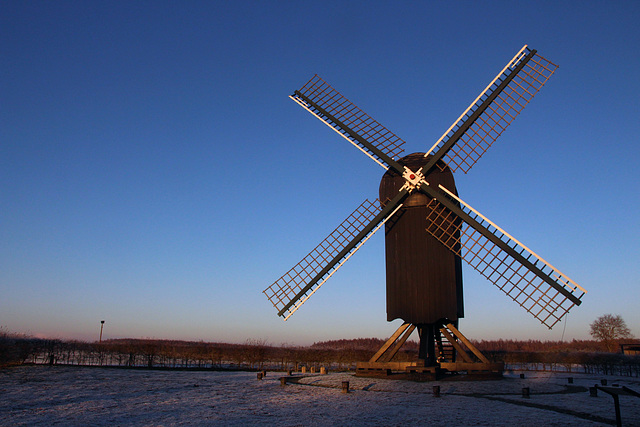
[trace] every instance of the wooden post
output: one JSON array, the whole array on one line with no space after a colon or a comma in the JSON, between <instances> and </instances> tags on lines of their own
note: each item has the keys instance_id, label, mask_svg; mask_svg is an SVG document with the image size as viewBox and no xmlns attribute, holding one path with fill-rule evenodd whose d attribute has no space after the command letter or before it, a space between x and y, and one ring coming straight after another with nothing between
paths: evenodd
<instances>
[{"instance_id":1,"label":"wooden post","mask_svg":"<svg viewBox=\"0 0 640 427\"><path fill-rule=\"evenodd\" d=\"M312 366L310 370L311 373L315 373L315 366Z\"/></svg>"},{"instance_id":2,"label":"wooden post","mask_svg":"<svg viewBox=\"0 0 640 427\"><path fill-rule=\"evenodd\" d=\"M326 368L323 366L321 367L320 368L320 374L324 375L327 374Z\"/></svg>"},{"instance_id":3,"label":"wooden post","mask_svg":"<svg viewBox=\"0 0 640 427\"><path fill-rule=\"evenodd\" d=\"M342 393L349 393L349 381L342 381Z\"/></svg>"},{"instance_id":4,"label":"wooden post","mask_svg":"<svg viewBox=\"0 0 640 427\"><path fill-rule=\"evenodd\" d=\"M286 386L287 380L287 378L285 377L281 377L280 380L281 386Z\"/></svg>"},{"instance_id":5,"label":"wooden post","mask_svg":"<svg viewBox=\"0 0 640 427\"><path fill-rule=\"evenodd\" d=\"M597 384L596 386L592 387L589 388L590 396L591 397L597 397Z\"/></svg>"},{"instance_id":6,"label":"wooden post","mask_svg":"<svg viewBox=\"0 0 640 427\"><path fill-rule=\"evenodd\" d=\"M306 366L302 366L301 369L301 373L304 373L302 374L306 373Z\"/></svg>"},{"instance_id":7,"label":"wooden post","mask_svg":"<svg viewBox=\"0 0 640 427\"><path fill-rule=\"evenodd\" d=\"M267 374L265 370L262 371L262 376L265 377L267 376Z\"/></svg>"},{"instance_id":8,"label":"wooden post","mask_svg":"<svg viewBox=\"0 0 640 427\"><path fill-rule=\"evenodd\" d=\"M622 425L620 408L619 401L619 397L616 393L612 395L614 402L614 406L616 418L616 423L617 427L621 427Z\"/></svg>"},{"instance_id":9,"label":"wooden post","mask_svg":"<svg viewBox=\"0 0 640 427\"><path fill-rule=\"evenodd\" d=\"M288 369L287 374L289 376L293 375L292 374L292 370L290 369Z\"/></svg>"},{"instance_id":10,"label":"wooden post","mask_svg":"<svg viewBox=\"0 0 640 427\"><path fill-rule=\"evenodd\" d=\"M257 378L258 380L262 380L263 379L263 375L262 372L258 372L257 374Z\"/></svg>"},{"instance_id":11,"label":"wooden post","mask_svg":"<svg viewBox=\"0 0 640 427\"><path fill-rule=\"evenodd\" d=\"M440 386L438 385L434 386L433 387L433 396L436 397L440 397Z\"/></svg>"},{"instance_id":12,"label":"wooden post","mask_svg":"<svg viewBox=\"0 0 640 427\"><path fill-rule=\"evenodd\" d=\"M573 384L573 377L569 377L568 379L568 383L571 384Z\"/></svg>"},{"instance_id":13,"label":"wooden post","mask_svg":"<svg viewBox=\"0 0 640 427\"><path fill-rule=\"evenodd\" d=\"M607 379L601 379L601 385L606 386L607 384Z\"/></svg>"},{"instance_id":14,"label":"wooden post","mask_svg":"<svg viewBox=\"0 0 640 427\"><path fill-rule=\"evenodd\" d=\"M530 388L528 387L523 387L522 390L522 397L525 398L530 398Z\"/></svg>"}]
</instances>

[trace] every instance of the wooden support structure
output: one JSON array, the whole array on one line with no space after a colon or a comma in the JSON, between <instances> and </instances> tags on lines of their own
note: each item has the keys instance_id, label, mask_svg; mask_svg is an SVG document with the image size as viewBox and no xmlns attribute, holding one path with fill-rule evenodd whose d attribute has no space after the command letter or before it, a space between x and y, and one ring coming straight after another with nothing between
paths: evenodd
<instances>
[{"instance_id":1,"label":"wooden support structure","mask_svg":"<svg viewBox=\"0 0 640 427\"><path fill-rule=\"evenodd\" d=\"M599 389L608 394L612 396L614 403L614 407L616 419L616 425L620 427L622 426L621 415L619 400L620 395L634 396L640 398L640 393L637 392L624 386L620 387L611 387L601 386L595 385L595 390Z\"/></svg>"},{"instance_id":2,"label":"wooden support structure","mask_svg":"<svg viewBox=\"0 0 640 427\"><path fill-rule=\"evenodd\" d=\"M394 357L416 328L416 325L404 322L368 362L357 362L356 376L388 376L394 373L419 374L422 378L437 379L447 372L451 373L484 374L501 376L504 369L504 363L491 363L450 321L446 324L441 324L434 337L435 342L439 356L435 364L427 366L424 359L416 362L392 362ZM455 350L446 357L442 337L446 339ZM459 356L463 361L457 361L455 356Z\"/></svg>"}]
</instances>

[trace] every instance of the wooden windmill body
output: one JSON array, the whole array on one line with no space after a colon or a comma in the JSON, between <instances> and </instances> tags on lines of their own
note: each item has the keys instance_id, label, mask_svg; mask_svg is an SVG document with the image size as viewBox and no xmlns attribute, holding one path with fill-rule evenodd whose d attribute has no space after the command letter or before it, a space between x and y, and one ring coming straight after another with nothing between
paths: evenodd
<instances>
[{"instance_id":1,"label":"wooden windmill body","mask_svg":"<svg viewBox=\"0 0 640 427\"><path fill-rule=\"evenodd\" d=\"M456 321L464 316L464 306L462 290L462 269L461 258L446 248L426 230L426 225L428 198L422 193L417 192L408 197L399 211L385 225L385 238L387 321L399 319L415 325L433 324L443 319ZM390 200L404 183L404 178L391 171L384 173L380 186L380 201ZM456 194L453 175L448 168L434 170L427 178L430 182L442 185ZM400 164L416 169L424 166L425 161L424 153L414 153L399 160Z\"/></svg>"},{"instance_id":2,"label":"wooden windmill body","mask_svg":"<svg viewBox=\"0 0 640 427\"><path fill-rule=\"evenodd\" d=\"M427 231L426 225L429 199L423 193L415 192L404 201L403 206L385 225L386 304L387 320L392 321L398 319L417 328L420 339L419 359L427 366L433 366L437 361L436 336L442 325L451 324L457 327L459 318L464 317L462 262L460 256L449 250ZM404 184L404 178L393 171L387 171L383 176L380 185L379 196L382 206L395 195ZM443 186L457 195L453 173L443 163L425 178L431 183ZM397 160L402 165L416 171L427 163L424 153L415 153Z\"/></svg>"},{"instance_id":3,"label":"wooden windmill body","mask_svg":"<svg viewBox=\"0 0 640 427\"><path fill-rule=\"evenodd\" d=\"M460 371L500 371L501 367L488 361L458 330L458 320L464 316L461 261L466 262L547 327L551 328L575 305L579 305L585 290L458 197L453 172L467 172L509 125L552 75L558 67L525 45L428 151L401 157L404 141L369 116L316 75L290 97L358 148L386 170L380 184L378 201L365 200L353 213L303 259L264 291L285 321L378 230L385 228L387 320L402 319L404 323L369 361L358 365L359 372L402 370L411 372ZM420 338L419 362L401 363L393 361L393 356L416 328Z\"/></svg>"}]
</instances>

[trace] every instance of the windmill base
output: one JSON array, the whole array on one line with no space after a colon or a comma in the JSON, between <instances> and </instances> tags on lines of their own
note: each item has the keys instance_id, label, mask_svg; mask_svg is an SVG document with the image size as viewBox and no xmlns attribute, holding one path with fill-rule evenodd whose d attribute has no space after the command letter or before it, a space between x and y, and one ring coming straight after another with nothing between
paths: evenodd
<instances>
[{"instance_id":1,"label":"windmill base","mask_svg":"<svg viewBox=\"0 0 640 427\"><path fill-rule=\"evenodd\" d=\"M427 364L424 359L412 362L395 362L391 361L395 355L415 329L416 325L404 323L368 362L357 362L356 376L379 377L393 377L399 379L409 379L426 381L443 379L446 375L465 374L471 379L501 378L504 370L504 362L491 362L459 331L451 323L440 325L439 334L436 338L439 354L438 361L432 364ZM446 339L455 350L451 351L447 357L445 354L442 337ZM456 354L461 357L464 361L456 361ZM462 347L461 342L465 345L468 351Z\"/></svg>"},{"instance_id":2,"label":"windmill base","mask_svg":"<svg viewBox=\"0 0 640 427\"><path fill-rule=\"evenodd\" d=\"M431 381L444 379L455 376L463 375L468 379L481 379L502 378L504 369L504 363L490 363L442 362L435 366L417 366L415 362L390 362L384 363L377 362L357 362L356 376L365 377L371 377L395 379L404 379L422 381Z\"/></svg>"},{"instance_id":3,"label":"windmill base","mask_svg":"<svg viewBox=\"0 0 640 427\"><path fill-rule=\"evenodd\" d=\"M432 366L428 367L422 366L417 366L416 362L357 362L356 376L399 379L409 379L423 381L440 380L445 374L439 366Z\"/></svg>"}]
</instances>

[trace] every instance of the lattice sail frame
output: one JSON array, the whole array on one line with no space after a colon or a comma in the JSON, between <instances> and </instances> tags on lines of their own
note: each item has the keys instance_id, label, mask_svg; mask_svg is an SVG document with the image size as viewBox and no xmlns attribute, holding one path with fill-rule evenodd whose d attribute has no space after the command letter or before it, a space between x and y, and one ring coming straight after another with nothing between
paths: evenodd
<instances>
[{"instance_id":1,"label":"lattice sail frame","mask_svg":"<svg viewBox=\"0 0 640 427\"><path fill-rule=\"evenodd\" d=\"M263 292L279 313L295 298L296 302L281 314L285 321L314 293L377 231L383 226L387 219L393 215L403 205L399 206L379 224L353 249L335 266L322 276L315 284L300 295L300 294L322 271L381 211L379 199L372 202L367 199L353 212L328 236L297 264L265 290Z\"/></svg>"},{"instance_id":2,"label":"lattice sail frame","mask_svg":"<svg viewBox=\"0 0 640 427\"><path fill-rule=\"evenodd\" d=\"M511 256L436 200L432 199L427 207L429 211L427 218L428 225L427 230L434 237L459 256L542 323L550 329L576 304L543 279ZM551 265L441 185L440 190L458 204L463 211L490 231L503 242L507 244L562 287L579 299L587 292L567 276Z\"/></svg>"},{"instance_id":3,"label":"lattice sail frame","mask_svg":"<svg viewBox=\"0 0 640 427\"><path fill-rule=\"evenodd\" d=\"M316 74L311 80L295 93L289 97L314 115L384 168L388 169L384 161L345 130L344 125L365 139L391 158L398 158L404 150L402 146L406 142L400 138L367 114L337 91ZM302 95L334 117L339 123L326 116L299 95Z\"/></svg>"},{"instance_id":4,"label":"lattice sail frame","mask_svg":"<svg viewBox=\"0 0 640 427\"><path fill-rule=\"evenodd\" d=\"M548 80L559 66L552 63L536 53L531 58L489 105L486 110L482 112L472 125L452 147L443 158L453 172L460 170L466 174L494 142L506 129ZM513 72L517 66L532 50L525 45L430 149L426 155L434 153L441 148L460 127L497 88L503 80Z\"/></svg>"}]
</instances>

